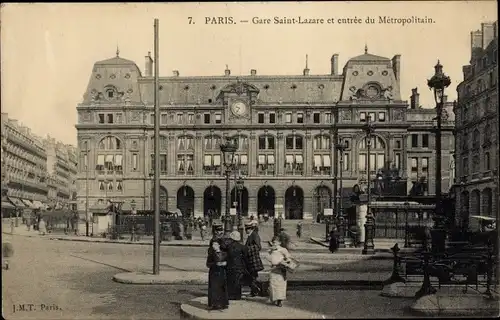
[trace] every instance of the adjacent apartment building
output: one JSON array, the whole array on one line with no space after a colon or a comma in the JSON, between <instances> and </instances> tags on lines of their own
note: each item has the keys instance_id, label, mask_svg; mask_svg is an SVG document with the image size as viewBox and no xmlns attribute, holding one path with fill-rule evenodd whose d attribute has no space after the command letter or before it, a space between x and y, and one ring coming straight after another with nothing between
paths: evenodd
<instances>
[{"instance_id":1,"label":"adjacent apartment building","mask_svg":"<svg viewBox=\"0 0 500 320\"><path fill-rule=\"evenodd\" d=\"M334 54L327 62L331 68L330 74L312 75L307 65L298 75L261 75L253 68L248 75L235 76L227 66L220 75L183 77L178 70L170 76L160 78L159 90L161 115L160 166L161 184L160 209L172 211L192 212L197 216L202 216L212 210L224 212L226 197L223 159L219 145L229 138L237 143L235 178L242 177L245 185L239 200L244 215L268 212L271 216L280 207L286 219L313 219L321 209L331 207L333 166L338 166L342 172L343 188L349 188L366 183L368 173L373 180L379 169L395 166L409 186L421 176L427 176L429 194L434 193L434 142L433 133L435 110L420 107L417 88L412 94L411 104L404 100L400 91L401 55L388 58L370 54L366 48L361 54L348 60L343 68L339 70L339 54ZM132 61L122 58L117 51L116 57L94 63L83 101L77 106L78 118L77 124L79 157L77 190L78 210L102 206L109 201L135 205L138 212L152 209L152 199L154 99L153 61L149 53L145 58L144 72ZM452 132L455 120L451 117L443 123L443 169L450 163L454 142ZM371 143L370 168L367 168L367 147L363 125L369 117L376 128ZM344 161L334 163L333 125L338 128L340 140L348 146L339 158ZM443 191L448 190L450 178L443 174ZM235 200L234 181L231 177L231 204ZM452 115L451 104L447 104L447 112Z\"/></svg>"},{"instance_id":2,"label":"adjacent apartment building","mask_svg":"<svg viewBox=\"0 0 500 320\"><path fill-rule=\"evenodd\" d=\"M498 48L498 21L493 23L481 23L481 30L471 31L471 58L469 64L463 67L464 80L457 86L458 96L458 102L455 109L456 119L456 183L458 188L457 201L457 207L459 211L456 216L461 220L456 222L463 226L467 226L474 230L478 227L477 220L469 216L476 215L495 217L498 213L498 168L499 164L498 155L499 150L498 125Z\"/></svg>"},{"instance_id":3,"label":"adjacent apartment building","mask_svg":"<svg viewBox=\"0 0 500 320\"><path fill-rule=\"evenodd\" d=\"M77 157L74 147L57 142L52 138L43 138L31 132L30 128L22 125L15 119L9 118L8 113L1 113L1 157L2 179L2 212L6 214L10 211L18 209L45 209L56 210L69 209L72 195L76 190L75 177L76 179Z\"/></svg>"}]
</instances>

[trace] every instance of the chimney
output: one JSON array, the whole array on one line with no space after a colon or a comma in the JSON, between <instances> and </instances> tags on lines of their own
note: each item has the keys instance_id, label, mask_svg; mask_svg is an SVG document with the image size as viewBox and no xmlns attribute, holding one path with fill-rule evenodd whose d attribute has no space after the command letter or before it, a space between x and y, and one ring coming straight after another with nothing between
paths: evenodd
<instances>
[{"instance_id":1,"label":"chimney","mask_svg":"<svg viewBox=\"0 0 500 320\"><path fill-rule=\"evenodd\" d=\"M412 94L410 98L410 108L413 109L418 109L419 107L419 97L418 88L413 88L412 90Z\"/></svg>"},{"instance_id":2,"label":"chimney","mask_svg":"<svg viewBox=\"0 0 500 320\"><path fill-rule=\"evenodd\" d=\"M145 58L145 75L146 77L150 77L153 76L153 60L151 57L151 52L148 52L148 54Z\"/></svg>"},{"instance_id":3,"label":"chimney","mask_svg":"<svg viewBox=\"0 0 500 320\"><path fill-rule=\"evenodd\" d=\"M255 76L257 74L257 70L255 69L251 69L251 76Z\"/></svg>"},{"instance_id":4,"label":"chimney","mask_svg":"<svg viewBox=\"0 0 500 320\"><path fill-rule=\"evenodd\" d=\"M474 49L479 48L483 48L483 42L482 44L483 39L482 32L479 30L471 32L471 51L474 56Z\"/></svg>"},{"instance_id":5,"label":"chimney","mask_svg":"<svg viewBox=\"0 0 500 320\"><path fill-rule=\"evenodd\" d=\"M225 75L226 76L230 76L231 72L227 65L226 64Z\"/></svg>"},{"instance_id":6,"label":"chimney","mask_svg":"<svg viewBox=\"0 0 500 320\"><path fill-rule=\"evenodd\" d=\"M331 75L338 75L338 54L333 54L331 58Z\"/></svg>"},{"instance_id":7,"label":"chimney","mask_svg":"<svg viewBox=\"0 0 500 320\"><path fill-rule=\"evenodd\" d=\"M397 54L392 59L392 66L395 76L396 80L400 80L401 64L401 55Z\"/></svg>"},{"instance_id":8,"label":"chimney","mask_svg":"<svg viewBox=\"0 0 500 320\"><path fill-rule=\"evenodd\" d=\"M179 77L179 71L177 70L173 70L173 76L175 77Z\"/></svg>"},{"instance_id":9,"label":"chimney","mask_svg":"<svg viewBox=\"0 0 500 320\"><path fill-rule=\"evenodd\" d=\"M310 69L308 67L308 56L306 53L305 69L304 67L303 74L304 76L308 76L309 74Z\"/></svg>"},{"instance_id":10,"label":"chimney","mask_svg":"<svg viewBox=\"0 0 500 320\"><path fill-rule=\"evenodd\" d=\"M485 49L491 42L495 37L495 24L493 23L483 23L481 24L482 38L482 48Z\"/></svg>"}]
</instances>

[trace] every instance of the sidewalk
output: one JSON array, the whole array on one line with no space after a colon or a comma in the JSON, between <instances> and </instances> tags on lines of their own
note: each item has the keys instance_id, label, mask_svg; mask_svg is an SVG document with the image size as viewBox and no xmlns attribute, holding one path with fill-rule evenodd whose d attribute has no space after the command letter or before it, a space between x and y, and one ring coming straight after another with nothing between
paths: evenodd
<instances>
[{"instance_id":1,"label":"sidewalk","mask_svg":"<svg viewBox=\"0 0 500 320\"><path fill-rule=\"evenodd\" d=\"M279 308L268 303L267 298L255 297L247 297L242 300L236 301L230 301L230 305L229 309L212 311L208 310L208 301L207 297L200 297L191 300L181 305L180 309L183 316L192 319L291 319L321 319L330 318L322 314L295 308L285 303L283 307Z\"/></svg>"}]
</instances>

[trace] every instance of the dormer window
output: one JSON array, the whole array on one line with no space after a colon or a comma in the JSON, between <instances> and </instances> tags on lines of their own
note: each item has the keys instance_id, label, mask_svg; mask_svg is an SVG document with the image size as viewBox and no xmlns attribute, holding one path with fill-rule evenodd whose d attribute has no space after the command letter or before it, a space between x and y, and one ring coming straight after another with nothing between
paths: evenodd
<instances>
[{"instance_id":1,"label":"dormer window","mask_svg":"<svg viewBox=\"0 0 500 320\"><path fill-rule=\"evenodd\" d=\"M105 95L107 99L113 99L117 97L117 92L116 88L112 86L109 86L105 88Z\"/></svg>"},{"instance_id":2,"label":"dormer window","mask_svg":"<svg viewBox=\"0 0 500 320\"><path fill-rule=\"evenodd\" d=\"M108 98L113 98L114 96L114 92L112 90L108 90L107 93Z\"/></svg>"}]
</instances>

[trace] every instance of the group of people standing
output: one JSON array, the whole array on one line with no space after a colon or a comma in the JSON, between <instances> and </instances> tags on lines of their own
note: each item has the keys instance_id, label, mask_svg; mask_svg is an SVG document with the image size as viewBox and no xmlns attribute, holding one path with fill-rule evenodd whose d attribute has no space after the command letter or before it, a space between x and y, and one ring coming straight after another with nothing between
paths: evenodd
<instances>
[{"instance_id":1,"label":"group of people standing","mask_svg":"<svg viewBox=\"0 0 500 320\"><path fill-rule=\"evenodd\" d=\"M242 286L250 287L250 296L261 296L263 292L262 286L258 279L258 273L265 269L259 253L262 248L259 234L257 221L253 220L244 225L247 236L245 244L240 243L241 234L237 231L230 232L229 237L224 236L222 225L213 225L214 234L209 245L206 264L209 269L208 305L211 310L222 310L228 308L230 300L242 300ZM281 262L290 258L289 252L281 246L280 240L277 236L271 243L269 259L271 263L269 292L271 300L276 306L282 306L282 302L286 297L286 271L282 266Z\"/></svg>"}]
</instances>

